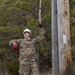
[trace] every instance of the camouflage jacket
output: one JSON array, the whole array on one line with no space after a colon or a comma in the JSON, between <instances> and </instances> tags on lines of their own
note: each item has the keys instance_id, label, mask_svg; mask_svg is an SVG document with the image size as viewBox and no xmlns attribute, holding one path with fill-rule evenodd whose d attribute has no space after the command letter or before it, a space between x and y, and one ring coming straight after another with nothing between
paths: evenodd
<instances>
[{"instance_id":1,"label":"camouflage jacket","mask_svg":"<svg viewBox=\"0 0 75 75\"><path fill-rule=\"evenodd\" d=\"M20 51L19 49L19 55L20 53L19 57L19 61L23 61L27 59L33 59L37 58L35 47L35 45L39 42L44 39L44 34L45 32L43 27L41 30L40 28L40 35L37 37L33 39L32 40L29 36L29 38L17 39L11 40L9 43L9 45L13 44L14 45L18 43L19 43L20 46L19 47Z\"/></svg>"}]
</instances>

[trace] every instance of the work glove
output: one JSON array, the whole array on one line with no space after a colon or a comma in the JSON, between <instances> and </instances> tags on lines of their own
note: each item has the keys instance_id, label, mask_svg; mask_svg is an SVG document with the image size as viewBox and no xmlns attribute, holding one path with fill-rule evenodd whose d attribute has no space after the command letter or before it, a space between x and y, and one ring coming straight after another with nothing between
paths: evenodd
<instances>
[{"instance_id":1,"label":"work glove","mask_svg":"<svg viewBox=\"0 0 75 75\"><path fill-rule=\"evenodd\" d=\"M43 24L39 24L39 27L42 28L45 26Z\"/></svg>"},{"instance_id":2,"label":"work glove","mask_svg":"<svg viewBox=\"0 0 75 75\"><path fill-rule=\"evenodd\" d=\"M12 44L10 45L11 49L17 51L15 50L19 50L19 46L16 44Z\"/></svg>"},{"instance_id":3,"label":"work glove","mask_svg":"<svg viewBox=\"0 0 75 75\"><path fill-rule=\"evenodd\" d=\"M13 45L13 49L16 50L20 49L19 48L17 44L15 45Z\"/></svg>"}]
</instances>

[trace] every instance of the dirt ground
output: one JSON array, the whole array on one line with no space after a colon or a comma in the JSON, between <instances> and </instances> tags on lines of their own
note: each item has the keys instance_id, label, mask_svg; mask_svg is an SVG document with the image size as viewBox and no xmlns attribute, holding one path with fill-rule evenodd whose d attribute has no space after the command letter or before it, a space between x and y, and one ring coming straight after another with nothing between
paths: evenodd
<instances>
[{"instance_id":1,"label":"dirt ground","mask_svg":"<svg viewBox=\"0 0 75 75\"><path fill-rule=\"evenodd\" d=\"M73 62L73 71L74 75L75 75L75 59Z\"/></svg>"},{"instance_id":2,"label":"dirt ground","mask_svg":"<svg viewBox=\"0 0 75 75\"><path fill-rule=\"evenodd\" d=\"M6 70L3 72L0 68L0 75L9 75L7 70Z\"/></svg>"},{"instance_id":3,"label":"dirt ground","mask_svg":"<svg viewBox=\"0 0 75 75\"><path fill-rule=\"evenodd\" d=\"M41 74L39 75L52 75L52 68L51 68L47 71L41 72Z\"/></svg>"},{"instance_id":4,"label":"dirt ground","mask_svg":"<svg viewBox=\"0 0 75 75\"><path fill-rule=\"evenodd\" d=\"M50 70L42 72L41 71L41 75L52 75L52 69L50 69ZM73 75L75 75L75 59L73 62Z\"/></svg>"}]
</instances>

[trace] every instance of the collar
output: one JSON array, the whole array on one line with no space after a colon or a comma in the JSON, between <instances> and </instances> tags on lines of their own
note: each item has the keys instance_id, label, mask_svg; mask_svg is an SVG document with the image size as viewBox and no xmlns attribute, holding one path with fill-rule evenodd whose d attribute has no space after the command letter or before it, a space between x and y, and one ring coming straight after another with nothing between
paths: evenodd
<instances>
[{"instance_id":1,"label":"collar","mask_svg":"<svg viewBox=\"0 0 75 75\"><path fill-rule=\"evenodd\" d=\"M31 41L31 39L32 38L28 37L23 38L28 41Z\"/></svg>"}]
</instances>

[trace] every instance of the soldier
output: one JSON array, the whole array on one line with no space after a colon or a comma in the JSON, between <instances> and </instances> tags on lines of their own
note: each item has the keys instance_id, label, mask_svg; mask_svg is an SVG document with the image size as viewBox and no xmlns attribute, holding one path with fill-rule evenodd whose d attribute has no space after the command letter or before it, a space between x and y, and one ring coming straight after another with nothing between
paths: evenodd
<instances>
[{"instance_id":1,"label":"soldier","mask_svg":"<svg viewBox=\"0 0 75 75\"><path fill-rule=\"evenodd\" d=\"M31 31L28 29L26 29L23 31L24 37L23 39L19 39L11 40L9 43L9 45L12 45L13 43L13 48L16 49L18 49L18 43L20 45L19 48L20 49L19 52L19 58L20 66L19 71L19 75L39 75L39 73L38 66L36 61L37 57L37 54L35 49L35 45L39 42L44 39L44 32L45 34L44 30L43 25L40 24L39 27L40 25L40 35L37 37L33 39L29 38L31 37Z\"/></svg>"}]
</instances>

